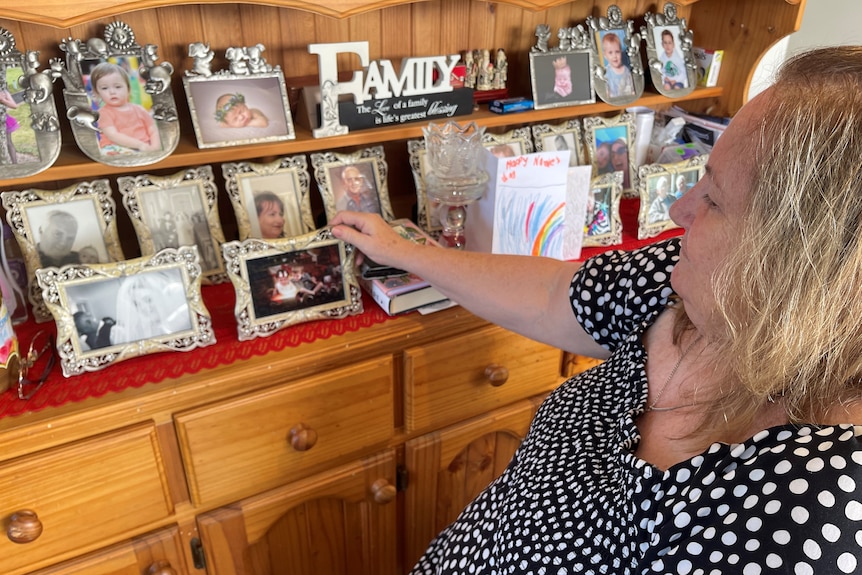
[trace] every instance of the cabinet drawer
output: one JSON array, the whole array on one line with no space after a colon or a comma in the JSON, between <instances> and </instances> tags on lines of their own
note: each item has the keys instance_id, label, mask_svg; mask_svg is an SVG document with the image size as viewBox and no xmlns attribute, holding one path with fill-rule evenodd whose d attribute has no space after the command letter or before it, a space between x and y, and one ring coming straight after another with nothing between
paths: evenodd
<instances>
[{"instance_id":1,"label":"cabinet drawer","mask_svg":"<svg viewBox=\"0 0 862 575\"><path fill-rule=\"evenodd\" d=\"M562 351L523 337L498 327L493 326L439 342L405 350L405 425L409 433L441 427L552 389L561 383L560 366Z\"/></svg>"},{"instance_id":2,"label":"cabinet drawer","mask_svg":"<svg viewBox=\"0 0 862 575\"><path fill-rule=\"evenodd\" d=\"M0 464L0 503L5 533L0 540L0 574L13 575L50 564L132 535L134 530L168 517L173 511L154 425L144 424ZM16 543L9 539L10 531L15 531L12 520L13 514L19 522L28 517L28 523L41 525L42 532L29 543Z\"/></svg>"},{"instance_id":3,"label":"cabinet drawer","mask_svg":"<svg viewBox=\"0 0 862 575\"><path fill-rule=\"evenodd\" d=\"M199 505L233 500L265 490L316 472L386 443L394 434L393 369L391 357L361 363L269 389L244 397L224 401L177 415L175 419L193 501Z\"/></svg>"}]
</instances>

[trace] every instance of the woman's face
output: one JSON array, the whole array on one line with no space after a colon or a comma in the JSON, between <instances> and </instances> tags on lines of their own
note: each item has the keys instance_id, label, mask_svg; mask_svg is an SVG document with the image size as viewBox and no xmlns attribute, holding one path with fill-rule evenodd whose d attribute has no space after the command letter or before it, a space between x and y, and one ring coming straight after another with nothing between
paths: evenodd
<instances>
[{"instance_id":1,"label":"woman's face","mask_svg":"<svg viewBox=\"0 0 862 575\"><path fill-rule=\"evenodd\" d=\"M283 211L275 202L266 202L263 206L258 216L258 220L262 238L265 239L272 239L281 237L285 223Z\"/></svg>"}]
</instances>

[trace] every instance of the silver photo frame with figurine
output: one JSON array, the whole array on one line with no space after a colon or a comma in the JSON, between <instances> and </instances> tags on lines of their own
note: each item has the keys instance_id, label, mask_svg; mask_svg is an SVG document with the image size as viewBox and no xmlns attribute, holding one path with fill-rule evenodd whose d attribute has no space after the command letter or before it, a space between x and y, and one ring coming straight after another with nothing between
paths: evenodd
<instances>
[{"instance_id":1,"label":"silver photo frame with figurine","mask_svg":"<svg viewBox=\"0 0 862 575\"><path fill-rule=\"evenodd\" d=\"M62 136L53 91L53 79L47 71L39 71L39 52L29 50L23 53L17 49L15 38L9 30L0 27L0 180L27 177L43 171L53 165L60 153Z\"/></svg>"},{"instance_id":2,"label":"silver photo frame with figurine","mask_svg":"<svg viewBox=\"0 0 862 575\"><path fill-rule=\"evenodd\" d=\"M116 208L108 179L100 179L89 182L82 182L60 190L29 189L21 191L0 191L0 199L6 212L6 219L22 252L28 279L28 299L32 305L34 317L37 322L49 321L52 316L42 300L42 293L36 281L36 271L40 268L82 264L110 263L124 259L118 236L116 222Z\"/></svg>"},{"instance_id":3,"label":"silver photo frame with figurine","mask_svg":"<svg viewBox=\"0 0 862 575\"><path fill-rule=\"evenodd\" d=\"M548 46L551 33L549 25L541 24L536 29L537 43L530 49L529 58L531 88L535 109L540 109L571 106L594 103L596 96L593 84L593 56L590 36L582 25L559 29L557 33L559 44L555 47Z\"/></svg>"},{"instance_id":4,"label":"silver photo frame with figurine","mask_svg":"<svg viewBox=\"0 0 862 575\"><path fill-rule=\"evenodd\" d=\"M222 246L227 269L236 293L235 313L238 331L238 339L242 341L269 336L284 328L304 322L329 319L340 319L363 312L361 291L354 270L354 247L335 238L329 229L321 229L302 236L269 241L254 239L228 242Z\"/></svg>"},{"instance_id":5,"label":"silver photo frame with figurine","mask_svg":"<svg viewBox=\"0 0 862 575\"><path fill-rule=\"evenodd\" d=\"M532 124L531 129L534 145L536 152L549 151L559 151L570 150L569 166L587 165L589 162L584 151L582 126L580 119L571 119L558 124Z\"/></svg>"},{"instance_id":6,"label":"silver photo frame with figurine","mask_svg":"<svg viewBox=\"0 0 862 575\"><path fill-rule=\"evenodd\" d=\"M383 146L374 146L351 153L325 152L312 153L310 157L315 179L322 197L327 222L332 220L338 211L348 210L380 214L387 221L393 221L395 217L389 198L387 180L388 169Z\"/></svg>"},{"instance_id":7,"label":"silver photo frame with figurine","mask_svg":"<svg viewBox=\"0 0 862 575\"><path fill-rule=\"evenodd\" d=\"M65 65L61 59L51 60L51 75L63 79L66 116L70 121L74 138L81 151L95 161L113 166L127 167L149 165L163 160L177 148L180 132L177 112L170 81L175 68L168 62L158 62L158 48L155 44L138 45L134 32L126 23L118 20L105 25L103 38L78 39L66 38L58 46L66 55Z\"/></svg>"},{"instance_id":8,"label":"silver photo frame with figurine","mask_svg":"<svg viewBox=\"0 0 862 575\"><path fill-rule=\"evenodd\" d=\"M591 48L594 62L593 75L595 90L601 100L615 106L625 106L637 100L643 94L645 82L640 49L641 37L635 30L634 20L623 21L621 9L616 5L611 5L608 9L606 17L587 17L586 24L592 35Z\"/></svg>"},{"instance_id":9,"label":"silver photo frame with figurine","mask_svg":"<svg viewBox=\"0 0 862 575\"><path fill-rule=\"evenodd\" d=\"M44 300L57 325L56 347L63 375L67 377L101 370L126 359L164 352L187 351L214 344L216 340L210 315L201 298L200 269L197 251L194 247L168 249L153 255L110 264L72 265L60 269L51 267L37 270L37 278Z\"/></svg>"},{"instance_id":10,"label":"silver photo frame with figurine","mask_svg":"<svg viewBox=\"0 0 862 575\"><path fill-rule=\"evenodd\" d=\"M265 48L261 43L253 46L227 48L225 56L230 65L225 70L211 71L211 62L214 55L208 44L196 42L189 45L189 56L193 58L193 68L185 71L183 82L197 142L199 148L211 148L291 140L296 138L283 72L280 67L268 64L263 56Z\"/></svg>"},{"instance_id":11,"label":"silver photo frame with figurine","mask_svg":"<svg viewBox=\"0 0 862 575\"><path fill-rule=\"evenodd\" d=\"M638 214L638 239L645 239L657 236L665 231L680 227L671 219L669 211L672 204L698 182L705 172L705 166L709 158L708 154L695 156L683 161L670 164L652 164L641 166L639 170L639 186L640 206Z\"/></svg>"},{"instance_id":12,"label":"silver photo frame with figurine","mask_svg":"<svg viewBox=\"0 0 862 575\"><path fill-rule=\"evenodd\" d=\"M645 25L641 27L641 35L646 43L647 63L653 85L658 92L669 98L678 98L688 95L695 89L697 82L697 66L694 56L692 31L687 29L686 20L678 17L676 6L671 3L666 3L662 13L647 12L644 16Z\"/></svg>"},{"instance_id":13,"label":"silver photo frame with figurine","mask_svg":"<svg viewBox=\"0 0 862 575\"><path fill-rule=\"evenodd\" d=\"M583 119L584 138L588 156L593 167L593 177L597 177L609 172L619 171L623 173L623 198L638 198L637 191L638 176L635 158L636 131L633 114L627 112L611 118L599 117L588 117Z\"/></svg>"},{"instance_id":14,"label":"silver photo frame with figurine","mask_svg":"<svg viewBox=\"0 0 862 575\"><path fill-rule=\"evenodd\" d=\"M232 204L237 221L240 241L250 238L269 240L302 235L315 230L310 197L310 178L305 155L298 155L278 159L267 163L240 162L222 164L222 171L225 182L225 188Z\"/></svg>"}]
</instances>

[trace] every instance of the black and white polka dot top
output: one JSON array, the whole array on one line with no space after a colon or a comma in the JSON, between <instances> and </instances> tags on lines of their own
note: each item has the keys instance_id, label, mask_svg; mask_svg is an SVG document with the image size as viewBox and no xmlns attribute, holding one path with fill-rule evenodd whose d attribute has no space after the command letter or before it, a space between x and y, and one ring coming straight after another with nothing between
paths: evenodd
<instances>
[{"instance_id":1,"label":"black and white polka dot top","mask_svg":"<svg viewBox=\"0 0 862 575\"><path fill-rule=\"evenodd\" d=\"M570 293L576 318L596 339L614 353L601 365L568 381L552 393L540 409L525 440L502 475L465 509L459 518L435 539L414 569L413 574L498 574L541 575L669 573L676 574L837 574L862 572L862 488L862 426L779 426L762 431L742 444L715 444L701 454L663 472L631 454L639 438L634 418L645 409L647 390L641 335L668 302L670 272L677 258L678 238L631 252L612 252L589 260L573 279Z\"/></svg>"}]
</instances>

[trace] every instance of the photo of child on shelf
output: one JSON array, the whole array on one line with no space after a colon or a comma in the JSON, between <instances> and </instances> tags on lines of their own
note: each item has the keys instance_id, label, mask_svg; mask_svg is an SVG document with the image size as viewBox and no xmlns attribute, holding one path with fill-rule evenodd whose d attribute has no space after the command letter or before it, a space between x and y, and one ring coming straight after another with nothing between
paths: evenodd
<instances>
[{"instance_id":1,"label":"photo of child on shelf","mask_svg":"<svg viewBox=\"0 0 862 575\"><path fill-rule=\"evenodd\" d=\"M634 86L632 74L628 61L628 56L622 48L623 44L617 32L607 31L601 36L601 45L605 68L605 77L609 97L614 98L625 96L630 96L634 94Z\"/></svg>"},{"instance_id":2,"label":"photo of child on shelf","mask_svg":"<svg viewBox=\"0 0 862 575\"><path fill-rule=\"evenodd\" d=\"M20 82L25 70L19 66L11 66L7 65L5 69L5 78L0 78L0 116L6 115L0 118L0 127L4 128L5 138L0 137L0 147L5 148L5 154L0 150L0 164L25 164L39 162L41 158L35 132L32 125L31 108Z\"/></svg>"}]
</instances>

